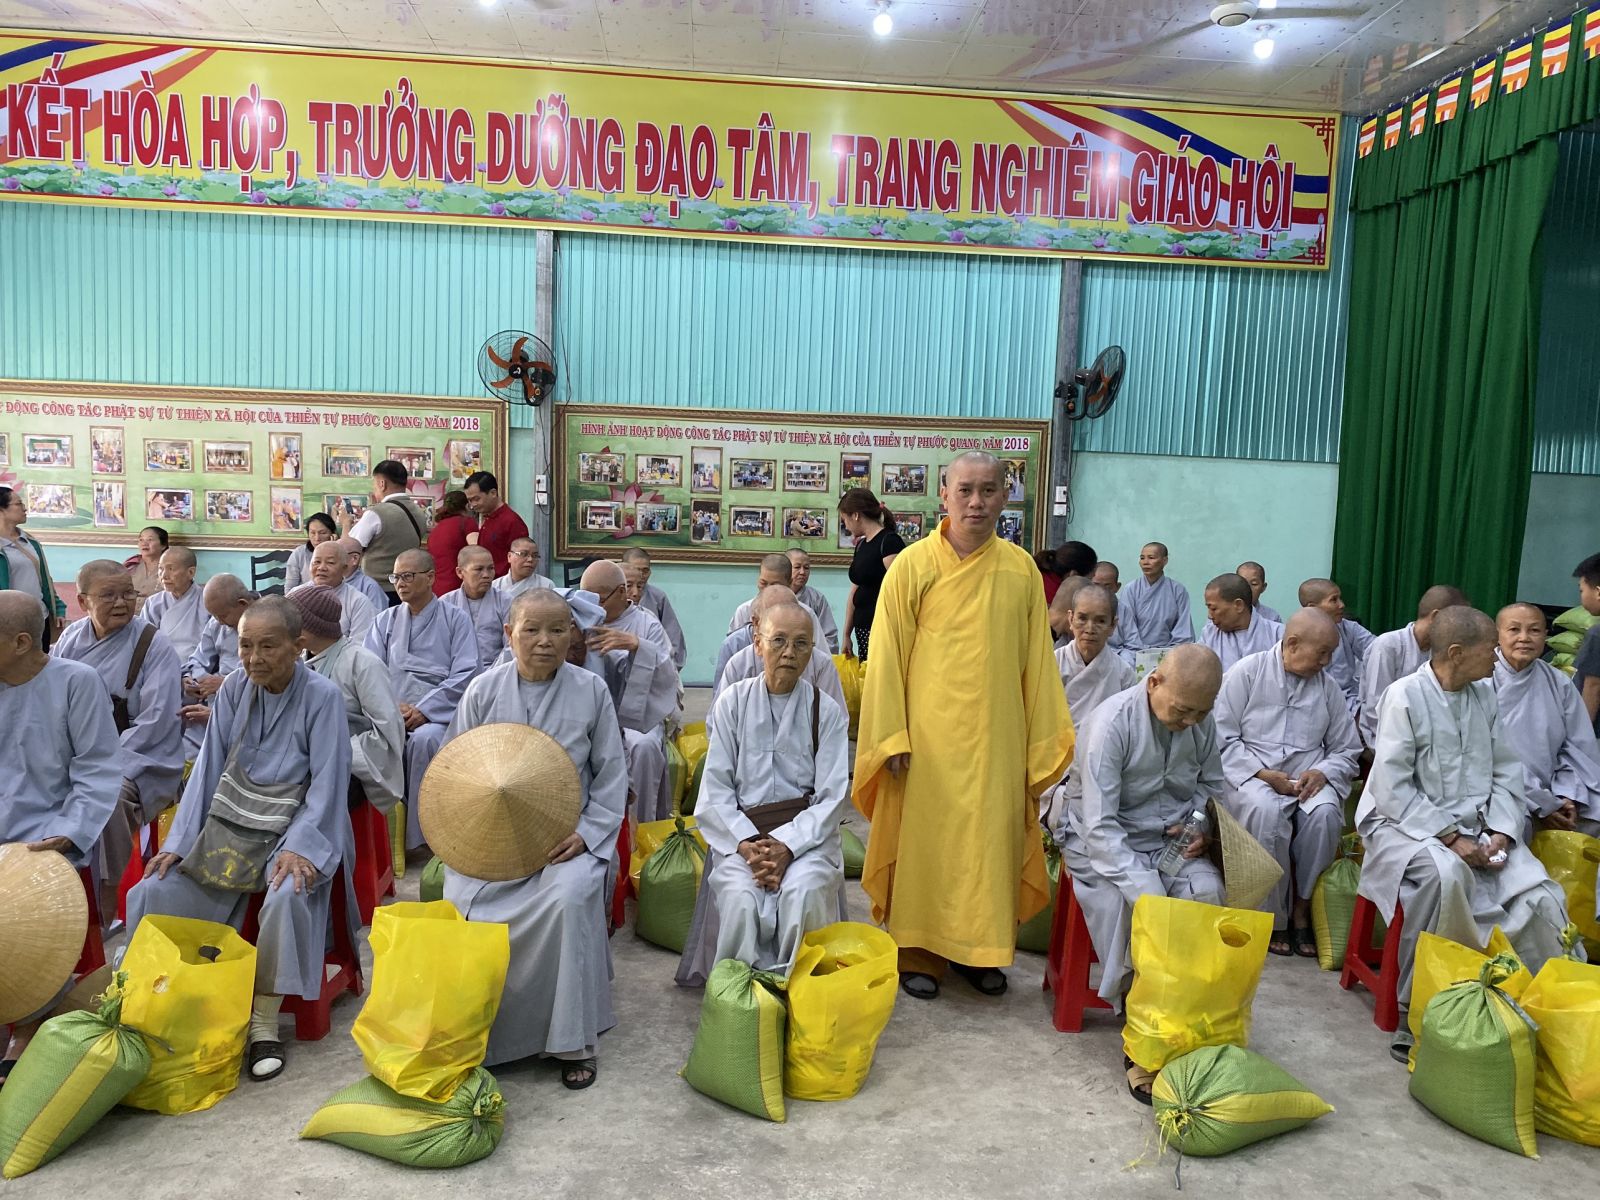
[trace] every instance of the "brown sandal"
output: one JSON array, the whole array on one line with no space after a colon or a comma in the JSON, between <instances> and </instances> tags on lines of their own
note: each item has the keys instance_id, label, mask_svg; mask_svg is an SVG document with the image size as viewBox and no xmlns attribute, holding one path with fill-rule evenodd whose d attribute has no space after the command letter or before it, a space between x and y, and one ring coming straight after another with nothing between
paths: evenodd
<instances>
[{"instance_id":1,"label":"brown sandal","mask_svg":"<svg viewBox=\"0 0 1600 1200\"><path fill-rule=\"evenodd\" d=\"M1133 1061L1131 1057L1125 1056L1123 1064L1130 1094L1138 1102L1147 1106L1153 1105L1153 1084L1157 1077L1157 1073L1144 1069Z\"/></svg>"}]
</instances>

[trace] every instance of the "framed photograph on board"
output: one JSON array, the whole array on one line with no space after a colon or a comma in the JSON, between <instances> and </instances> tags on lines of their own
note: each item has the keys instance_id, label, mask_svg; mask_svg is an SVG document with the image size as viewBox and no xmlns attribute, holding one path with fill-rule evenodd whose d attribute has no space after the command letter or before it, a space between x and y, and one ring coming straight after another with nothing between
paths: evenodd
<instances>
[{"instance_id":1,"label":"framed photograph on board","mask_svg":"<svg viewBox=\"0 0 1600 1200\"><path fill-rule=\"evenodd\" d=\"M1027 461L1018 459L1002 459L1004 469L1006 488L1006 502L1016 503L1025 499Z\"/></svg>"},{"instance_id":2,"label":"framed photograph on board","mask_svg":"<svg viewBox=\"0 0 1600 1200\"><path fill-rule=\"evenodd\" d=\"M371 472L371 447L333 444L324 446L322 456L322 474L327 477L340 478L356 478L369 476Z\"/></svg>"},{"instance_id":3,"label":"framed photograph on board","mask_svg":"<svg viewBox=\"0 0 1600 1200\"><path fill-rule=\"evenodd\" d=\"M860 487L871 489L871 456L867 454L841 454L841 490Z\"/></svg>"},{"instance_id":4,"label":"framed photograph on board","mask_svg":"<svg viewBox=\"0 0 1600 1200\"><path fill-rule=\"evenodd\" d=\"M239 441L203 441L202 446L204 469L207 474L250 474L253 468L253 448L251 442Z\"/></svg>"},{"instance_id":5,"label":"framed photograph on board","mask_svg":"<svg viewBox=\"0 0 1600 1200\"><path fill-rule=\"evenodd\" d=\"M206 520L230 522L249 522L253 520L253 492L246 490L207 490L204 495Z\"/></svg>"},{"instance_id":6,"label":"framed photograph on board","mask_svg":"<svg viewBox=\"0 0 1600 1200\"><path fill-rule=\"evenodd\" d=\"M682 481L682 456L638 454L636 458L636 482L642 487L680 488Z\"/></svg>"},{"instance_id":7,"label":"framed photograph on board","mask_svg":"<svg viewBox=\"0 0 1600 1200\"><path fill-rule=\"evenodd\" d=\"M270 466L269 477L274 480L299 480L303 478L303 442L300 433L269 433L268 439Z\"/></svg>"},{"instance_id":8,"label":"framed photograph on board","mask_svg":"<svg viewBox=\"0 0 1600 1200\"><path fill-rule=\"evenodd\" d=\"M722 467L723 457L721 448L705 447L691 447L691 492L702 493L720 494L722 490Z\"/></svg>"},{"instance_id":9,"label":"framed photograph on board","mask_svg":"<svg viewBox=\"0 0 1600 1200\"><path fill-rule=\"evenodd\" d=\"M1003 540L1021 545L1024 516L1023 511L1014 509L1005 509L1002 513L997 524L997 536Z\"/></svg>"},{"instance_id":10,"label":"framed photograph on board","mask_svg":"<svg viewBox=\"0 0 1600 1200\"><path fill-rule=\"evenodd\" d=\"M481 442L474 440L451 440L446 443L446 456L451 482L459 481L464 482L467 477L483 468L482 449Z\"/></svg>"},{"instance_id":11,"label":"framed photograph on board","mask_svg":"<svg viewBox=\"0 0 1600 1200\"><path fill-rule=\"evenodd\" d=\"M829 463L823 461L807 460L785 460L784 465L784 490L788 491L825 492L829 491Z\"/></svg>"},{"instance_id":12,"label":"framed photograph on board","mask_svg":"<svg viewBox=\"0 0 1600 1200\"><path fill-rule=\"evenodd\" d=\"M25 501L30 516L46 518L73 517L77 515L74 491L72 485L30 483L26 485Z\"/></svg>"},{"instance_id":13,"label":"framed photograph on board","mask_svg":"<svg viewBox=\"0 0 1600 1200\"><path fill-rule=\"evenodd\" d=\"M885 464L882 469L882 494L886 496L909 495L925 495L927 491L927 466L922 464Z\"/></svg>"},{"instance_id":14,"label":"framed photograph on board","mask_svg":"<svg viewBox=\"0 0 1600 1200\"><path fill-rule=\"evenodd\" d=\"M837 545L840 550L853 554L855 547L855 538L847 529L842 519L837 519L837 530L838 534Z\"/></svg>"},{"instance_id":15,"label":"framed photograph on board","mask_svg":"<svg viewBox=\"0 0 1600 1200\"><path fill-rule=\"evenodd\" d=\"M11 461L10 440L10 432L0 432L0 466L9 466Z\"/></svg>"},{"instance_id":16,"label":"framed photograph on board","mask_svg":"<svg viewBox=\"0 0 1600 1200\"><path fill-rule=\"evenodd\" d=\"M125 485L123 481L94 481L93 486L93 525L103 528L126 528Z\"/></svg>"},{"instance_id":17,"label":"framed photograph on board","mask_svg":"<svg viewBox=\"0 0 1600 1200\"><path fill-rule=\"evenodd\" d=\"M270 527L275 532L300 532L303 528L303 501L301 488L295 487L281 487L275 486L270 489Z\"/></svg>"},{"instance_id":18,"label":"framed photograph on board","mask_svg":"<svg viewBox=\"0 0 1600 1200\"><path fill-rule=\"evenodd\" d=\"M418 509L432 522L435 515L435 497L413 493L412 500Z\"/></svg>"},{"instance_id":19,"label":"framed photograph on board","mask_svg":"<svg viewBox=\"0 0 1600 1200\"><path fill-rule=\"evenodd\" d=\"M65 435L39 435L23 434L24 465L33 468L73 468L74 460L72 437Z\"/></svg>"},{"instance_id":20,"label":"framed photograph on board","mask_svg":"<svg viewBox=\"0 0 1600 1200\"><path fill-rule=\"evenodd\" d=\"M151 521L194 521L194 510L193 493L192 489L146 488L146 518Z\"/></svg>"},{"instance_id":21,"label":"framed photograph on board","mask_svg":"<svg viewBox=\"0 0 1600 1200\"><path fill-rule=\"evenodd\" d=\"M774 522L774 510L770 507L757 507L731 506L730 511L729 532L731 536L746 537L772 537Z\"/></svg>"},{"instance_id":22,"label":"framed photograph on board","mask_svg":"<svg viewBox=\"0 0 1600 1200\"><path fill-rule=\"evenodd\" d=\"M90 427L91 473L103 475L125 475L124 429L118 427Z\"/></svg>"},{"instance_id":23,"label":"framed photograph on board","mask_svg":"<svg viewBox=\"0 0 1600 1200\"><path fill-rule=\"evenodd\" d=\"M151 472L193 473L194 469L193 441L185 439L145 438L143 445L145 470Z\"/></svg>"},{"instance_id":24,"label":"framed photograph on board","mask_svg":"<svg viewBox=\"0 0 1600 1200\"><path fill-rule=\"evenodd\" d=\"M784 508L783 513L783 538L788 539L822 539L826 537L830 511L822 508Z\"/></svg>"},{"instance_id":25,"label":"framed photograph on board","mask_svg":"<svg viewBox=\"0 0 1600 1200\"><path fill-rule=\"evenodd\" d=\"M580 483L612 486L620 486L623 482L625 464L622 455L608 453L578 454L578 477Z\"/></svg>"},{"instance_id":26,"label":"framed photograph on board","mask_svg":"<svg viewBox=\"0 0 1600 1200\"><path fill-rule=\"evenodd\" d=\"M388 446L385 450L385 457L401 463L406 469L409 478L427 481L433 480L435 472L435 457L433 448L418 447Z\"/></svg>"},{"instance_id":27,"label":"framed photograph on board","mask_svg":"<svg viewBox=\"0 0 1600 1200\"><path fill-rule=\"evenodd\" d=\"M639 534L662 535L676 534L679 530L680 506L675 504L650 503L640 502L635 507L635 529Z\"/></svg>"},{"instance_id":28,"label":"framed photograph on board","mask_svg":"<svg viewBox=\"0 0 1600 1200\"><path fill-rule=\"evenodd\" d=\"M582 528L592 531L614 531L623 527L622 506L619 502L601 501L588 501L580 505L580 521Z\"/></svg>"},{"instance_id":29,"label":"framed photograph on board","mask_svg":"<svg viewBox=\"0 0 1600 1200\"><path fill-rule=\"evenodd\" d=\"M906 514L896 514L895 524L897 532L903 541L908 544L921 538L923 533L924 523L923 515L919 513L908 513Z\"/></svg>"},{"instance_id":30,"label":"framed photograph on board","mask_svg":"<svg viewBox=\"0 0 1600 1200\"><path fill-rule=\"evenodd\" d=\"M692 502L691 543L706 545L720 544L722 535L722 504L720 500L696 500Z\"/></svg>"},{"instance_id":31,"label":"framed photograph on board","mask_svg":"<svg viewBox=\"0 0 1600 1200\"><path fill-rule=\"evenodd\" d=\"M775 490L776 470L776 460L762 459L732 458L730 462L731 488L735 490Z\"/></svg>"},{"instance_id":32,"label":"framed photograph on board","mask_svg":"<svg viewBox=\"0 0 1600 1200\"><path fill-rule=\"evenodd\" d=\"M343 517L348 517L352 522L360 517L369 505L370 499L367 494L343 494L327 493L325 497L325 511L334 518L336 526Z\"/></svg>"}]
</instances>

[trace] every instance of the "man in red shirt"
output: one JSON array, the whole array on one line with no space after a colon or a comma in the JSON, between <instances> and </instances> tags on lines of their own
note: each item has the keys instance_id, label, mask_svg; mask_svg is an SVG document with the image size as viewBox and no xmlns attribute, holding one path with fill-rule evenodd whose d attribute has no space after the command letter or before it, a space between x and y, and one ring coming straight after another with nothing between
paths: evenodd
<instances>
[{"instance_id":1,"label":"man in red shirt","mask_svg":"<svg viewBox=\"0 0 1600 1200\"><path fill-rule=\"evenodd\" d=\"M501 500L495 475L486 471L476 471L466 479L465 490L468 506L477 516L478 528L475 540L469 537L469 541L489 550L493 558L496 578L508 572L508 553L513 540L528 537L528 528L519 515Z\"/></svg>"}]
</instances>

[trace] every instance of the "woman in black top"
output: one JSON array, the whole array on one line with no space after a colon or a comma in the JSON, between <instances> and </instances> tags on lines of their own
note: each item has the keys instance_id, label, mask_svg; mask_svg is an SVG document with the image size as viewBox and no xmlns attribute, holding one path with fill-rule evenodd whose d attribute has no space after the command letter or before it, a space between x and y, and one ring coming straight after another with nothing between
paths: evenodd
<instances>
[{"instance_id":1,"label":"woman in black top","mask_svg":"<svg viewBox=\"0 0 1600 1200\"><path fill-rule=\"evenodd\" d=\"M852 585L846 607L843 641L848 654L850 634L854 631L861 661L867 660L869 639L880 589L890 564L905 545L895 528L892 515L868 489L855 488L845 494L838 505L841 522L856 541L849 577Z\"/></svg>"}]
</instances>

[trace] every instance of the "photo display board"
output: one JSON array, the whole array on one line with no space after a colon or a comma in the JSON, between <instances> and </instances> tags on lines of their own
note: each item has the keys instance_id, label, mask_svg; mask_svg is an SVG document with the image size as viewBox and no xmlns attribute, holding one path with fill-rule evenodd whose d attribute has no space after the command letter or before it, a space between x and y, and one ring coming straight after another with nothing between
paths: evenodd
<instances>
[{"instance_id":1,"label":"photo display board","mask_svg":"<svg viewBox=\"0 0 1600 1200\"><path fill-rule=\"evenodd\" d=\"M291 546L304 540L304 520L316 512L360 514L370 501L372 466L384 458L400 460L412 476L410 492L425 511L475 469L498 471L504 462L504 407L493 400L53 383L0 379L0 484L20 490L29 511L27 529L46 543L133 544L141 527L158 524L185 544L198 547Z\"/></svg>"},{"instance_id":2,"label":"photo display board","mask_svg":"<svg viewBox=\"0 0 1600 1200\"><path fill-rule=\"evenodd\" d=\"M1048 422L906 417L789 413L572 404L555 409L556 553L561 559L616 555L632 545L647 549L654 560L670 562L746 562L793 547L804 548L821 564L848 564L854 545L838 519L837 500L849 487L869 487L894 514L898 531L908 543L932 533L945 513L939 492L945 466L965 450L986 450L1006 463L1007 503L1000 521L1000 535L1032 551L1044 527L1049 447Z\"/></svg>"}]
</instances>

